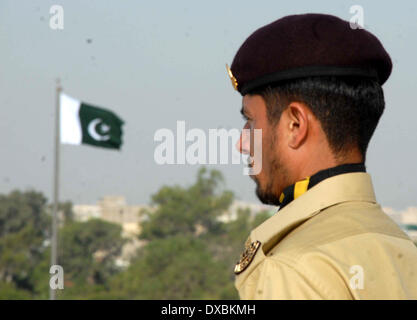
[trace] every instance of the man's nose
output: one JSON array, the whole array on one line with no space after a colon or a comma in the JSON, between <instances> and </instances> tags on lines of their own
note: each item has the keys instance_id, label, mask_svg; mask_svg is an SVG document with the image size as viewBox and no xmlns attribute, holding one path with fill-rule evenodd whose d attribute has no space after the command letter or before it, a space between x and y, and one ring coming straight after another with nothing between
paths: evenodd
<instances>
[{"instance_id":1,"label":"man's nose","mask_svg":"<svg viewBox=\"0 0 417 320\"><path fill-rule=\"evenodd\" d=\"M236 144L236 146L235 146L238 151L243 154L250 154L250 130L246 129L243 129L239 139Z\"/></svg>"}]
</instances>

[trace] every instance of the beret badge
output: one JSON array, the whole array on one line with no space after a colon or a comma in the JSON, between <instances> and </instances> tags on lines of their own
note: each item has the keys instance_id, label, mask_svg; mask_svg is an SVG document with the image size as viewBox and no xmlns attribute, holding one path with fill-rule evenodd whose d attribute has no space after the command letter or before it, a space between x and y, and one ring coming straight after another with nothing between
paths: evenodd
<instances>
[{"instance_id":1,"label":"beret badge","mask_svg":"<svg viewBox=\"0 0 417 320\"><path fill-rule=\"evenodd\" d=\"M239 90L236 88L238 88L238 84L237 80L234 76L231 70L228 65L227 63L226 66L227 72L230 78L232 84L235 90Z\"/></svg>"},{"instance_id":2,"label":"beret badge","mask_svg":"<svg viewBox=\"0 0 417 320\"><path fill-rule=\"evenodd\" d=\"M239 262L235 265L234 272L236 275L244 271L249 265L252 261L257 251L261 244L261 241L249 242L249 238L248 240L245 244L245 249L243 253L241 255Z\"/></svg>"}]
</instances>

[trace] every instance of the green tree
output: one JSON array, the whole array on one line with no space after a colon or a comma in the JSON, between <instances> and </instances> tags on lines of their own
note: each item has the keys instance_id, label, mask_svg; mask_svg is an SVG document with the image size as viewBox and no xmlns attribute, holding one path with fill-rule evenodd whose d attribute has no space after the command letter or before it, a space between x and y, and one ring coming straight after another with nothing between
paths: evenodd
<instances>
[{"instance_id":1,"label":"green tree","mask_svg":"<svg viewBox=\"0 0 417 320\"><path fill-rule=\"evenodd\" d=\"M135 299L213 299L236 298L236 293L232 283L229 279L226 267L222 262L216 261L207 249L206 245L202 240L188 236L177 235L167 239L160 239L152 241L144 248L126 271L117 276L112 285L112 289L122 293L122 298Z\"/></svg>"},{"instance_id":2,"label":"green tree","mask_svg":"<svg viewBox=\"0 0 417 320\"><path fill-rule=\"evenodd\" d=\"M58 260L60 265L64 268L65 280L65 285L68 290L64 290L63 294L66 298L73 296L74 292L82 292L87 286L100 285L106 286L108 278L119 271L115 264L115 259L120 255L122 247L125 242L121 235L121 226L98 219L92 219L86 222L75 222L67 224L60 230L59 243L59 253Z\"/></svg>"},{"instance_id":3,"label":"green tree","mask_svg":"<svg viewBox=\"0 0 417 320\"><path fill-rule=\"evenodd\" d=\"M196 183L187 188L176 186L171 187L165 186L158 192L152 196L152 205L156 207L156 211L145 211L144 213L149 219L142 224L141 239L150 240L164 238L180 234L185 235L193 235L197 232L199 228L209 232L215 232L220 227L220 222L215 219L228 209L233 200L233 192L219 189L223 182L223 178L220 172L215 170L208 172L205 168L201 168L198 173Z\"/></svg>"},{"instance_id":4,"label":"green tree","mask_svg":"<svg viewBox=\"0 0 417 320\"><path fill-rule=\"evenodd\" d=\"M44 251L46 250L45 240L49 235L49 224L50 220L46 212L46 199L41 193L33 191L14 191L7 195L0 195L0 282L4 282L3 290L26 290L29 294L33 293L35 284L31 276L34 269L42 259ZM26 293L20 296L26 296Z\"/></svg>"},{"instance_id":5,"label":"green tree","mask_svg":"<svg viewBox=\"0 0 417 320\"><path fill-rule=\"evenodd\" d=\"M213 253L216 249L221 251L217 237L224 233L223 223L216 219L228 210L233 200L233 193L224 189L224 181L220 172L215 170L209 171L202 167L198 172L196 182L189 187L171 186L163 186L152 198L153 209L145 212L148 219L142 226L142 231L140 238L148 241L147 245L138 250L137 257L126 271L117 275L111 285L112 293L118 292L121 297L140 299L234 299L238 297L232 281L232 267Z\"/></svg>"},{"instance_id":6,"label":"green tree","mask_svg":"<svg viewBox=\"0 0 417 320\"><path fill-rule=\"evenodd\" d=\"M174 186L165 186L152 196L153 209L144 212L147 219L143 226L140 238L147 241L137 252L137 256L126 270L115 267L115 260L120 254L125 241L122 237L120 226L97 219L77 223L73 219L71 202L59 203L59 210L64 213L65 223L59 232L58 263L64 268L65 289L58 292L58 298L73 299L234 299L238 298L234 285L233 267L243 249L244 243L251 230L270 216L266 212L257 214L254 219L249 209L239 209L237 219L224 224L217 218L228 211L234 198L233 193L225 189L222 175L216 170L208 171L204 167L198 171L195 183L188 187ZM7 299L24 299L28 298L47 299L49 291L50 245L50 207L42 194L34 191L15 191L7 195L0 195L0 297Z\"/></svg>"},{"instance_id":7,"label":"green tree","mask_svg":"<svg viewBox=\"0 0 417 320\"><path fill-rule=\"evenodd\" d=\"M68 201L63 202L59 203L58 208L58 210L62 212L63 214L65 224L66 223L70 223L74 221L74 217L73 208L72 202Z\"/></svg>"},{"instance_id":8,"label":"green tree","mask_svg":"<svg viewBox=\"0 0 417 320\"><path fill-rule=\"evenodd\" d=\"M21 192L16 190L11 192L9 195L0 195L0 238L10 234L19 232L28 226L31 226L38 235L47 235L47 230L45 227L49 221L48 217L46 214L45 207L47 200L41 193L34 191Z\"/></svg>"},{"instance_id":9,"label":"green tree","mask_svg":"<svg viewBox=\"0 0 417 320\"><path fill-rule=\"evenodd\" d=\"M29 291L23 290L16 288L16 287L13 282L8 282L10 283L4 282L0 282L0 299L7 300L14 300L31 299L31 295Z\"/></svg>"},{"instance_id":10,"label":"green tree","mask_svg":"<svg viewBox=\"0 0 417 320\"><path fill-rule=\"evenodd\" d=\"M148 219L144 224L140 238L150 241L147 245L139 250L137 257L128 269L116 277L111 287L124 298L149 299L237 299L238 295L233 283L234 279L233 268L243 248L244 243L252 227L264 221L270 215L266 213L259 214L254 220L249 209L240 209L236 220L226 223L220 222L218 217L230 210L230 206L234 199L233 193L223 188L225 182L220 172L215 170L209 171L202 167L198 172L196 182L189 187L171 186L165 186L152 197L153 210L145 212Z\"/></svg>"}]
</instances>

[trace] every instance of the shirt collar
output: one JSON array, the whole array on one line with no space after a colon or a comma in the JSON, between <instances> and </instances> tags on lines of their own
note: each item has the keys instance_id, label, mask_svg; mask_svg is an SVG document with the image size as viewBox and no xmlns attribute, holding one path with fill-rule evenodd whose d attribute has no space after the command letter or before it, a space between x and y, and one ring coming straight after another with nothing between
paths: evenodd
<instances>
[{"instance_id":1,"label":"shirt collar","mask_svg":"<svg viewBox=\"0 0 417 320\"><path fill-rule=\"evenodd\" d=\"M323 170L320 171L313 175L295 183L296 184L291 185L284 189L279 198L280 204L279 211L292 201L320 182L326 179L340 174L356 172L366 172L366 169L364 163L355 163L353 164L345 164Z\"/></svg>"}]
</instances>

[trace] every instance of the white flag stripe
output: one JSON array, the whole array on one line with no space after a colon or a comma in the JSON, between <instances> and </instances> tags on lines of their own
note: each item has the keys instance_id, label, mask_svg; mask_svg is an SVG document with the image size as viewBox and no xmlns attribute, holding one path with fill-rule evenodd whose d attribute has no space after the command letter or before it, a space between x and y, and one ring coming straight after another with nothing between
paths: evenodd
<instances>
[{"instance_id":1,"label":"white flag stripe","mask_svg":"<svg viewBox=\"0 0 417 320\"><path fill-rule=\"evenodd\" d=\"M81 102L61 92L60 97L60 139L61 143L81 145L82 141L82 131L79 113Z\"/></svg>"}]
</instances>

